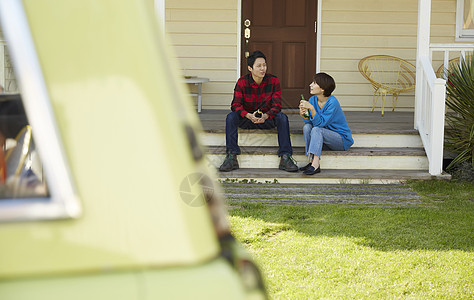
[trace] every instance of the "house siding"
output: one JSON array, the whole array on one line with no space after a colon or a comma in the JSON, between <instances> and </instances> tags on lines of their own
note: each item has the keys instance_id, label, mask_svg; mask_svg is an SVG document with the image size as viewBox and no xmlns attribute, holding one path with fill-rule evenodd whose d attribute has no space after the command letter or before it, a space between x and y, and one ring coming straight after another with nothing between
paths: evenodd
<instances>
[{"instance_id":1,"label":"house siding","mask_svg":"<svg viewBox=\"0 0 474 300\"><path fill-rule=\"evenodd\" d=\"M186 0L167 0L165 4L166 10L165 16L166 20L165 27L174 46L175 51L181 65L183 75L205 77L209 78L210 82L203 84L203 109L229 109L234 87L239 74L237 54L238 5L238 1L206 0L202 1ZM191 90L196 88L190 85Z\"/></svg>"},{"instance_id":2,"label":"house siding","mask_svg":"<svg viewBox=\"0 0 474 300\"><path fill-rule=\"evenodd\" d=\"M15 77L13 68L6 44L3 35L2 31L0 29L0 84L3 86L4 92L13 93L19 92L19 87L17 81Z\"/></svg>"}]
</instances>

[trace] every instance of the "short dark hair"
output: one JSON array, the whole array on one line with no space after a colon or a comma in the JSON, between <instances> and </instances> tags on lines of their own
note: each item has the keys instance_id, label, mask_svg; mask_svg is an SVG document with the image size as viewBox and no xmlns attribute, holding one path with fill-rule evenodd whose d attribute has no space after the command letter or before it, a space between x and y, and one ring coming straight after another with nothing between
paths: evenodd
<instances>
[{"instance_id":1,"label":"short dark hair","mask_svg":"<svg viewBox=\"0 0 474 300\"><path fill-rule=\"evenodd\" d=\"M266 57L263 52L262 52L258 50L250 54L247 58L247 64L252 68L257 58L264 58L266 62Z\"/></svg>"},{"instance_id":2,"label":"short dark hair","mask_svg":"<svg viewBox=\"0 0 474 300\"><path fill-rule=\"evenodd\" d=\"M314 75L313 80L316 84L318 84L320 88L324 90L323 96L327 97L331 96L332 92L335 90L336 86L334 79L329 75L325 73L321 72Z\"/></svg>"}]
</instances>

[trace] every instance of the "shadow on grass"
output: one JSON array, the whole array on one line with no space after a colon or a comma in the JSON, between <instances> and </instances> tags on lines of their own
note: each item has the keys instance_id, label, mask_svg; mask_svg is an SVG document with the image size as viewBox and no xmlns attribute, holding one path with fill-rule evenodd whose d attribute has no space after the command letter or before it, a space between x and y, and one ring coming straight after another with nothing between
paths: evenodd
<instances>
[{"instance_id":1,"label":"shadow on grass","mask_svg":"<svg viewBox=\"0 0 474 300\"><path fill-rule=\"evenodd\" d=\"M333 205L309 206L272 206L261 203L233 203L230 215L258 219L271 223L283 224L287 230L294 230L310 236L347 237L355 237L358 244L383 251L406 250L451 250L474 251L474 185L432 181L434 182L411 183L411 187L422 196L423 201L426 205L419 207L386 208L382 207L349 207Z\"/></svg>"}]
</instances>

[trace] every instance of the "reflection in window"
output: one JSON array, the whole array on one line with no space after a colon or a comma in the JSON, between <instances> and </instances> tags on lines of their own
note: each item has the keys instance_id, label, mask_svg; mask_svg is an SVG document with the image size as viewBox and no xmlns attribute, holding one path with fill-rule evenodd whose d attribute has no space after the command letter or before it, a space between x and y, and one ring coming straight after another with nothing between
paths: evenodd
<instances>
[{"instance_id":1,"label":"reflection in window","mask_svg":"<svg viewBox=\"0 0 474 300\"><path fill-rule=\"evenodd\" d=\"M464 0L464 5L463 24L463 29L474 29L474 24L473 20L474 18L473 16L474 12L474 8L473 6L474 2L471 0Z\"/></svg>"},{"instance_id":2,"label":"reflection in window","mask_svg":"<svg viewBox=\"0 0 474 300\"><path fill-rule=\"evenodd\" d=\"M456 19L456 39L464 41L474 41L474 0L457 0Z\"/></svg>"},{"instance_id":3,"label":"reflection in window","mask_svg":"<svg viewBox=\"0 0 474 300\"><path fill-rule=\"evenodd\" d=\"M33 130L29 124L24 110L20 94L10 94L0 93L0 195L0 199L17 198L46 197L48 193L42 167L33 137Z\"/></svg>"}]
</instances>

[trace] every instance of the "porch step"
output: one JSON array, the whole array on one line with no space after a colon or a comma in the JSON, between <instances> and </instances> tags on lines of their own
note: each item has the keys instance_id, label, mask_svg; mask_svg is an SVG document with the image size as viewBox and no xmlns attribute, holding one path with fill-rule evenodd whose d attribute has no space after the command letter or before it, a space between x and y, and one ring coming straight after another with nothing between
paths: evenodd
<instances>
[{"instance_id":1,"label":"porch step","mask_svg":"<svg viewBox=\"0 0 474 300\"><path fill-rule=\"evenodd\" d=\"M348 169L357 170L362 168L379 170L383 169L406 170L422 170L426 171L428 168L428 161L423 148L397 147L380 147L376 148L356 147L352 147L347 151L325 151L323 150L320 163L322 169ZM273 166L278 167L280 159L277 155L278 147L268 146L241 146L241 153L238 157L239 164L241 168L267 168ZM226 146L208 146L207 158L214 167L218 168L225 158ZM293 156L300 168L308 163L308 159L305 155L304 147L293 147Z\"/></svg>"},{"instance_id":2,"label":"porch step","mask_svg":"<svg viewBox=\"0 0 474 300\"><path fill-rule=\"evenodd\" d=\"M421 170L394 170L382 169L378 170L374 169L322 169L321 173L309 176L305 175L301 172L288 172L280 170L276 168L244 168L228 172L217 172L216 176L222 183L269 183L292 184L397 184L411 179L422 180L438 179L447 180L451 179L449 175L431 176L427 171Z\"/></svg>"},{"instance_id":3,"label":"porch step","mask_svg":"<svg viewBox=\"0 0 474 300\"><path fill-rule=\"evenodd\" d=\"M365 133L360 131L353 133L354 145L351 147L407 147L422 148L423 146L417 131L414 130L406 131L378 132ZM239 139L238 144L241 146L278 146L277 135L277 130L249 130L239 129ZM201 136L201 140L204 145L213 146L225 146L225 132L206 131ZM299 131L292 132L290 137L293 147L304 147L305 144L301 129L297 130Z\"/></svg>"}]
</instances>

